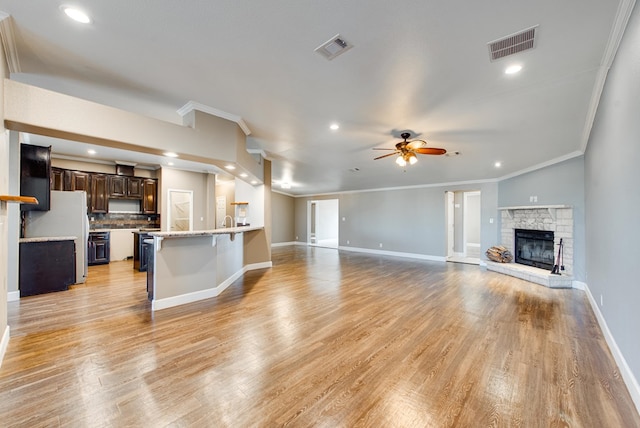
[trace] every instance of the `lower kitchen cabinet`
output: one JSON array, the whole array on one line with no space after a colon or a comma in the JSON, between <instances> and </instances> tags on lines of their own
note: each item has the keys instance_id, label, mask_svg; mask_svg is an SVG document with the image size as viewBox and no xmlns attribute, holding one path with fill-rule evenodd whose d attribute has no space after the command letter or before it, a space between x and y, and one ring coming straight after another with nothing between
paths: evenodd
<instances>
[{"instance_id":1,"label":"lower kitchen cabinet","mask_svg":"<svg viewBox=\"0 0 640 428\"><path fill-rule=\"evenodd\" d=\"M154 294L154 276L155 264L153 250L153 239L146 239L147 243L143 243L146 245L147 249L145 256L146 256L147 283L147 292L149 300L153 300Z\"/></svg>"},{"instance_id":2,"label":"lower kitchen cabinet","mask_svg":"<svg viewBox=\"0 0 640 428\"><path fill-rule=\"evenodd\" d=\"M134 232L134 247L133 268L141 272L147 271L147 265L149 248L149 244L148 244L143 241L147 240L152 238L148 233L140 232Z\"/></svg>"},{"instance_id":3,"label":"lower kitchen cabinet","mask_svg":"<svg viewBox=\"0 0 640 428\"><path fill-rule=\"evenodd\" d=\"M88 265L107 264L110 262L110 231L105 231L103 232L90 232L88 242Z\"/></svg>"},{"instance_id":4,"label":"lower kitchen cabinet","mask_svg":"<svg viewBox=\"0 0 640 428\"><path fill-rule=\"evenodd\" d=\"M64 240L44 241L37 238L27 238L20 241L19 248L19 288L21 297L67 290L69 285L76 283L76 268L75 243L73 239Z\"/></svg>"}]
</instances>

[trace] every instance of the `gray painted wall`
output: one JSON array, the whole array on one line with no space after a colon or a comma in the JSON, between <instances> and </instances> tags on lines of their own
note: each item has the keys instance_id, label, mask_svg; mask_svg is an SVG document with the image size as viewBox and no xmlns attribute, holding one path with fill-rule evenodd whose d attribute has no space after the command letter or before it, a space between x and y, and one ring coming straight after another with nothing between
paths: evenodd
<instances>
[{"instance_id":1,"label":"gray painted wall","mask_svg":"<svg viewBox=\"0 0 640 428\"><path fill-rule=\"evenodd\" d=\"M339 199L340 225L339 237L341 246L419 254L427 256L446 257L446 244L445 191L480 190L482 194L481 199L481 250L483 257L485 249L497 243L497 183L483 183L470 186L466 185L385 190L367 192L347 193L299 198L295 199L295 233L301 242L307 242L307 201L325 199Z\"/></svg>"},{"instance_id":2,"label":"gray painted wall","mask_svg":"<svg viewBox=\"0 0 640 428\"><path fill-rule=\"evenodd\" d=\"M210 216L215 216L215 213L207 213L207 201L213 195L208 195L209 190L212 194L215 189L208 189L208 185L207 174L179 170L168 168L162 168L161 173L161 180L158 192L161 196L161 213L167 213L167 193L169 189L178 190L189 190L193 191L193 230L204 230ZM168 230L167 216L162 214L161 218L162 230Z\"/></svg>"},{"instance_id":3,"label":"gray painted wall","mask_svg":"<svg viewBox=\"0 0 640 428\"><path fill-rule=\"evenodd\" d=\"M569 160L525 174L499 182L498 205L502 207L511 206L556 205L569 205L573 207L574 223L574 276L576 280L586 282L586 274L585 249L586 245L585 228L585 220L584 157L580 156ZM530 196L537 196L537 202L530 202ZM500 215L497 219L500 223Z\"/></svg>"},{"instance_id":4,"label":"gray painted wall","mask_svg":"<svg viewBox=\"0 0 640 428\"><path fill-rule=\"evenodd\" d=\"M278 243L291 242L295 241L295 198L275 192L272 192L272 243Z\"/></svg>"},{"instance_id":5,"label":"gray painted wall","mask_svg":"<svg viewBox=\"0 0 640 428\"><path fill-rule=\"evenodd\" d=\"M640 69L638 59L640 55L640 7L635 7L605 85L585 156L585 178L586 200L585 208L587 249L586 254L587 284L598 304L602 295L603 303L600 309L614 338L636 379L640 380L640 341L637 336L640 325L640 312L637 308L640 297L640 263L638 259L640 238L639 214L640 210L640 143Z\"/></svg>"}]
</instances>

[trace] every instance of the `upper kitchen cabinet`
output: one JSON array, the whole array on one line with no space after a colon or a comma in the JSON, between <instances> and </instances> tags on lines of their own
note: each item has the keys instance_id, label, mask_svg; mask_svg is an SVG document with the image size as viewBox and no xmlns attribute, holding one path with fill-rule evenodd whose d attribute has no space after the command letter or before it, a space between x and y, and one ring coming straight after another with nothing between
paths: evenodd
<instances>
[{"instance_id":1,"label":"upper kitchen cabinet","mask_svg":"<svg viewBox=\"0 0 640 428\"><path fill-rule=\"evenodd\" d=\"M93 213L108 213L108 195L109 197L108 188L108 174L91 174L90 187L91 187L90 196L90 211Z\"/></svg>"},{"instance_id":2,"label":"upper kitchen cabinet","mask_svg":"<svg viewBox=\"0 0 640 428\"><path fill-rule=\"evenodd\" d=\"M143 184L143 191L142 210L144 214L155 214L157 211L157 179L144 179Z\"/></svg>"},{"instance_id":3,"label":"upper kitchen cabinet","mask_svg":"<svg viewBox=\"0 0 640 428\"><path fill-rule=\"evenodd\" d=\"M51 185L50 189L60 191L66 190L64 188L64 169L60 168L52 167L51 170Z\"/></svg>"},{"instance_id":4,"label":"upper kitchen cabinet","mask_svg":"<svg viewBox=\"0 0 640 428\"><path fill-rule=\"evenodd\" d=\"M89 195L90 189L90 173L80 171L66 170L64 172L64 191L72 191L79 190L86 191Z\"/></svg>"},{"instance_id":5,"label":"upper kitchen cabinet","mask_svg":"<svg viewBox=\"0 0 640 428\"><path fill-rule=\"evenodd\" d=\"M20 209L23 211L48 211L50 208L51 152L51 147L45 147L23 144L21 144L20 171L20 195L34 197L38 200L38 204L21 204Z\"/></svg>"},{"instance_id":6,"label":"upper kitchen cabinet","mask_svg":"<svg viewBox=\"0 0 640 428\"><path fill-rule=\"evenodd\" d=\"M138 177L130 177L126 176L110 175L109 178L109 198L118 198L143 199L143 179Z\"/></svg>"}]
</instances>

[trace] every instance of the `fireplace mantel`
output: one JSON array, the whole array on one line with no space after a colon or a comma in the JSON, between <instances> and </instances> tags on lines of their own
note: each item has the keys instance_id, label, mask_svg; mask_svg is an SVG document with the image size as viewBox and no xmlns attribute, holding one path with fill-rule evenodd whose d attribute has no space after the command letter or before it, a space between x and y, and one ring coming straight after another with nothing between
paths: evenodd
<instances>
[{"instance_id":1,"label":"fireplace mantel","mask_svg":"<svg viewBox=\"0 0 640 428\"><path fill-rule=\"evenodd\" d=\"M518 210L545 209L548 210L549 214L555 222L556 218L556 210L559 209L573 208L569 205L536 205L534 206L520 206L502 207L498 207L498 210L506 211L511 219L513 219L513 211Z\"/></svg>"}]
</instances>

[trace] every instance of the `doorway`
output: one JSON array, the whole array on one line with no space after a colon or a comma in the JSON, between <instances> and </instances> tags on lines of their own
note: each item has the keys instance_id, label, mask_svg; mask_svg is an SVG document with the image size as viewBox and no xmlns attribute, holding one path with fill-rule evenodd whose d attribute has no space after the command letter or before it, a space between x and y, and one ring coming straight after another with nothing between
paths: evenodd
<instances>
[{"instance_id":1,"label":"doorway","mask_svg":"<svg viewBox=\"0 0 640 428\"><path fill-rule=\"evenodd\" d=\"M308 213L307 226L308 244L314 246L318 246L338 249L339 241L339 199L331 199L329 200L320 200L308 201Z\"/></svg>"},{"instance_id":2,"label":"doorway","mask_svg":"<svg viewBox=\"0 0 640 428\"><path fill-rule=\"evenodd\" d=\"M480 258L481 200L481 191L445 191L446 233L446 255L447 261L474 264L480 264Z\"/></svg>"}]
</instances>

